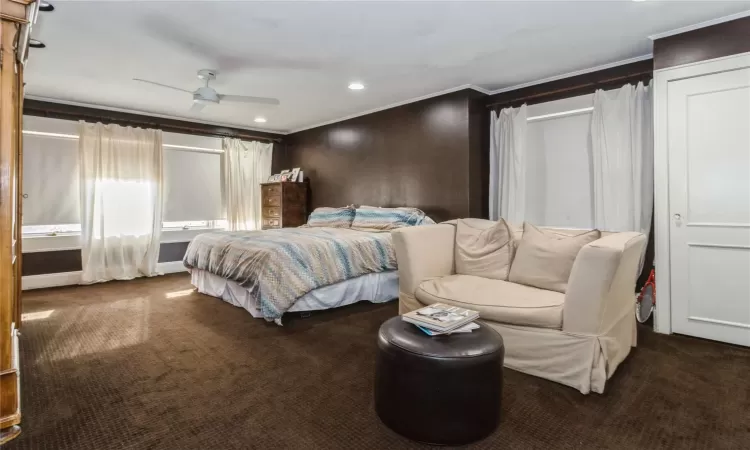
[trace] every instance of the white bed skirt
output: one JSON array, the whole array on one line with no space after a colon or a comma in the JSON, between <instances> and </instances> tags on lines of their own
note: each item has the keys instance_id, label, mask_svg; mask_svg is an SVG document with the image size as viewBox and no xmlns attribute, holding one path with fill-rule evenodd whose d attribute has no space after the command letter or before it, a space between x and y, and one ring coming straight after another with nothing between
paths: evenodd
<instances>
[{"instance_id":1,"label":"white bed skirt","mask_svg":"<svg viewBox=\"0 0 750 450\"><path fill-rule=\"evenodd\" d=\"M384 303L398 298L398 272L394 270L385 272L369 274L316 289L299 298L287 312L293 312L323 310L352 304L364 300L374 303ZM248 290L236 282L222 278L205 270L191 269L191 282L201 293L219 298L235 306L244 308L255 318L263 317L255 304Z\"/></svg>"}]
</instances>

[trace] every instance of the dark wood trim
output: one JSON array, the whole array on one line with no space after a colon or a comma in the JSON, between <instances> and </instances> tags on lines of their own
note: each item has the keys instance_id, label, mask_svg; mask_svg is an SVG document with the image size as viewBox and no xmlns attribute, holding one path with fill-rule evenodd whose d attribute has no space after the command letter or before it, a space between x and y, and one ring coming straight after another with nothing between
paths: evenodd
<instances>
[{"instance_id":1,"label":"dark wood trim","mask_svg":"<svg viewBox=\"0 0 750 450\"><path fill-rule=\"evenodd\" d=\"M629 83L635 84L639 82L648 83L653 77L653 60L649 59L584 74L496 94L487 97L486 104L487 108L497 110L508 107L517 107L525 104L530 105L593 93L599 89L614 89Z\"/></svg>"},{"instance_id":2,"label":"dark wood trim","mask_svg":"<svg viewBox=\"0 0 750 450\"><path fill-rule=\"evenodd\" d=\"M661 69L743 53L750 52L750 16L730 21L655 40L654 45L654 70Z\"/></svg>"},{"instance_id":3,"label":"dark wood trim","mask_svg":"<svg viewBox=\"0 0 750 450\"><path fill-rule=\"evenodd\" d=\"M469 124L469 160L468 164L469 176L469 217L489 219L489 178L490 158L489 154L490 144L490 115L485 107L486 95L475 92L469 94L468 104Z\"/></svg>"},{"instance_id":4,"label":"dark wood trim","mask_svg":"<svg viewBox=\"0 0 750 450\"><path fill-rule=\"evenodd\" d=\"M56 251L32 252L23 254L23 258L27 261L24 265L22 273L23 276L38 275L78 271L82 270L81 250L54 250Z\"/></svg>"},{"instance_id":5,"label":"dark wood trim","mask_svg":"<svg viewBox=\"0 0 750 450\"><path fill-rule=\"evenodd\" d=\"M49 274L82 271L81 250L75 249L73 250L56 250L40 252L34 252L24 253L23 256L26 262L23 266L22 276ZM181 261L190 242L170 242L170 243L160 243L159 263L168 262Z\"/></svg>"},{"instance_id":6,"label":"dark wood trim","mask_svg":"<svg viewBox=\"0 0 750 450\"><path fill-rule=\"evenodd\" d=\"M172 242L168 243L160 243L160 251L158 261L159 263L166 262L182 261L186 252L189 242Z\"/></svg>"},{"instance_id":7,"label":"dark wood trim","mask_svg":"<svg viewBox=\"0 0 750 450\"><path fill-rule=\"evenodd\" d=\"M279 143L283 141L283 135L275 133L257 131L172 119L95 108L36 100L26 99L24 103L23 113L27 115L70 120L81 120L106 123L114 123L119 125L146 128L154 128L169 132L198 135L269 141Z\"/></svg>"}]
</instances>

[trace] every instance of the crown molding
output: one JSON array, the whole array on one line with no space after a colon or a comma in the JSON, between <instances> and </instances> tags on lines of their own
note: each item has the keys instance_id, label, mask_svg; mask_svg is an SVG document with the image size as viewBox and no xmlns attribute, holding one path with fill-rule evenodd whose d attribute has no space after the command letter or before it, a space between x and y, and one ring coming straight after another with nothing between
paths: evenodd
<instances>
[{"instance_id":1,"label":"crown molding","mask_svg":"<svg viewBox=\"0 0 750 450\"><path fill-rule=\"evenodd\" d=\"M152 117L189 122L214 126L231 128L248 131L252 131L282 135L288 134L285 132L271 129L255 128L246 127L233 124L200 120L196 120L192 118L167 115L148 112L132 109L113 107L103 105L70 101L41 96L31 95L24 95L25 99L82 107L91 108L124 113L134 114L148 117Z\"/></svg>"},{"instance_id":2,"label":"crown molding","mask_svg":"<svg viewBox=\"0 0 750 450\"><path fill-rule=\"evenodd\" d=\"M636 57L627 59L590 68L546 78L513 86L502 88L488 92L489 95L493 95L516 90L536 85L555 81L598 71L633 63L650 59L653 57L653 54L647 54Z\"/></svg>"},{"instance_id":3,"label":"crown molding","mask_svg":"<svg viewBox=\"0 0 750 450\"><path fill-rule=\"evenodd\" d=\"M467 88L473 89L477 91L486 95L490 95L492 92L491 90L483 88L479 86L471 84L472 85L467 85Z\"/></svg>"},{"instance_id":4,"label":"crown molding","mask_svg":"<svg viewBox=\"0 0 750 450\"><path fill-rule=\"evenodd\" d=\"M655 34L648 37L651 41L679 34L722 23L750 16L750 10L748 10L719 18L706 21L665 32Z\"/></svg>"},{"instance_id":5,"label":"crown molding","mask_svg":"<svg viewBox=\"0 0 750 450\"><path fill-rule=\"evenodd\" d=\"M393 103L380 107L353 114L319 123L291 130L285 134L291 134L315 128L340 122L393 108L428 99L456 92L467 89L472 89L484 94L488 94L490 91L472 84L465 84L459 86L413 98Z\"/></svg>"}]
</instances>

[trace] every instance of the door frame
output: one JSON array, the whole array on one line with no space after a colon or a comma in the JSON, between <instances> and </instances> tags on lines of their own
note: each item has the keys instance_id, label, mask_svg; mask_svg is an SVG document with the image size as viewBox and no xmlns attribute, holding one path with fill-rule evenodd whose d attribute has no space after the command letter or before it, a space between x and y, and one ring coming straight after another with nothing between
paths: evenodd
<instances>
[{"instance_id":1,"label":"door frame","mask_svg":"<svg viewBox=\"0 0 750 450\"><path fill-rule=\"evenodd\" d=\"M671 270L670 259L670 230L671 218L669 206L669 187L668 104L667 92L668 84L673 81L750 66L750 52L739 54L662 69L654 71L653 85L654 89L654 223L656 286L657 298L654 316L654 330L659 333L672 334Z\"/></svg>"}]
</instances>

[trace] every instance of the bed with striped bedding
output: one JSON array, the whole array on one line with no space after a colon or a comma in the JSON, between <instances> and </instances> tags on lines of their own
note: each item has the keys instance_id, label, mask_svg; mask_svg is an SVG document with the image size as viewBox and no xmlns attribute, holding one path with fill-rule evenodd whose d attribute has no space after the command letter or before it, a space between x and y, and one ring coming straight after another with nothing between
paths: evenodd
<instances>
[{"instance_id":1,"label":"bed with striped bedding","mask_svg":"<svg viewBox=\"0 0 750 450\"><path fill-rule=\"evenodd\" d=\"M390 232L366 231L344 228L310 226L306 227L258 231L220 231L201 234L194 238L188 247L183 262L188 269L204 270L229 280L235 281L248 290L262 316L267 320L280 322L282 315L293 306L297 299L315 289L368 274L396 270L396 261Z\"/></svg>"}]
</instances>

